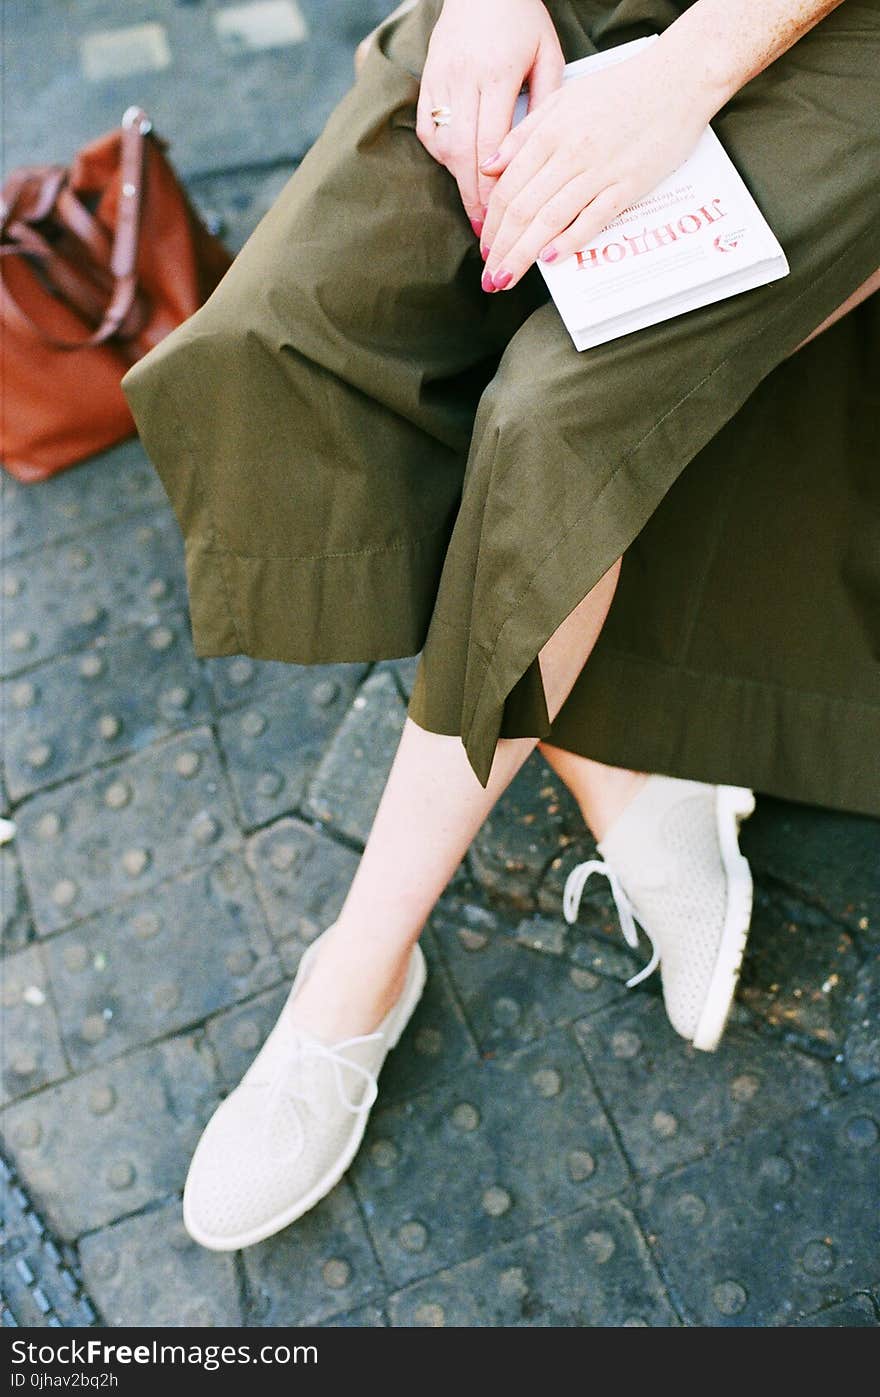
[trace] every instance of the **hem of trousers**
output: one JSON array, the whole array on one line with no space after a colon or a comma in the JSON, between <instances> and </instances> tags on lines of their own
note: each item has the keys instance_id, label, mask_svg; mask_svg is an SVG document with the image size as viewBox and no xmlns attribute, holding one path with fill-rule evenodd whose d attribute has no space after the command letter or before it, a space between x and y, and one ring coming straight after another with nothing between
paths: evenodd
<instances>
[{"instance_id":1,"label":"hem of trousers","mask_svg":"<svg viewBox=\"0 0 880 1397\"><path fill-rule=\"evenodd\" d=\"M547 739L551 744L606 764L711 783L741 785L778 798L880 818L880 791L869 755L880 749L880 695L876 705L739 675L726 675L605 649L592 657L588 682L569 721L559 720Z\"/></svg>"}]
</instances>

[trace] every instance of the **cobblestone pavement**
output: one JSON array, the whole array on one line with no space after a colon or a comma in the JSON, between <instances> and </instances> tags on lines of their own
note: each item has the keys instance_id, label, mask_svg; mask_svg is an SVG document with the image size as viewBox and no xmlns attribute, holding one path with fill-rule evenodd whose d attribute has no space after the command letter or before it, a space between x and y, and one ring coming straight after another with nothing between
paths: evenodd
<instances>
[{"instance_id":1,"label":"cobblestone pavement","mask_svg":"<svg viewBox=\"0 0 880 1397\"><path fill-rule=\"evenodd\" d=\"M305 943L335 915L356 864L402 724L414 660L302 669L246 659L196 660L189 641L181 541L159 482L134 441L34 489L3 483L3 800L18 833L2 850L4 979L3 1126L6 1172L2 1249L6 1323L57 1325L876 1325L880 1255L873 1235L880 1126L880 836L876 822L763 799L743 838L758 881L755 923L734 1021L717 1055L694 1054L668 1028L655 986L625 991L633 966L602 888L590 885L575 929L560 915L563 877L592 848L572 800L536 754L476 838L423 936L431 972L425 999L387 1067L364 1147L344 1182L296 1227L240 1256L209 1254L187 1240L178 1202L192 1146L219 1097L237 1081L276 1014ZM149 0L120 7L92 0L63 7L35 0L7 0L12 159L61 158L139 99L171 135L200 205L221 218L235 246L268 206L347 81L352 47L385 2L222 5Z\"/></svg>"}]
</instances>

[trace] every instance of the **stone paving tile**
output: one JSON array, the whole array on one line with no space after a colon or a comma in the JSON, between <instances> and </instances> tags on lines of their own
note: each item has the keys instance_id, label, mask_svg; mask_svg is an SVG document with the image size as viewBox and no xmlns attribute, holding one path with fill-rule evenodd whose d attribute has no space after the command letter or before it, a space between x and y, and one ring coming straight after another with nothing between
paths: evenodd
<instances>
[{"instance_id":1,"label":"stone paving tile","mask_svg":"<svg viewBox=\"0 0 880 1397\"><path fill-rule=\"evenodd\" d=\"M580 811L567 789L536 751L531 755L495 806L473 841L469 857L475 875L489 895L527 910L533 910L535 901L534 887L543 876L553 858L559 856L570 844L588 839Z\"/></svg>"},{"instance_id":2,"label":"stone paving tile","mask_svg":"<svg viewBox=\"0 0 880 1397\"><path fill-rule=\"evenodd\" d=\"M782 1029L792 1040L824 1046L829 1054L841 1045L846 1029L847 1008L859 968L859 957L850 932L830 920L826 912L785 895L778 889L757 886L752 923L742 975L740 1001L772 1028Z\"/></svg>"},{"instance_id":3,"label":"stone paving tile","mask_svg":"<svg viewBox=\"0 0 880 1397\"><path fill-rule=\"evenodd\" d=\"M165 741L108 769L92 772L64 786L34 796L18 809L19 847L38 932L45 935L146 889L188 867L216 859L240 842L229 791L210 731L199 729Z\"/></svg>"},{"instance_id":4,"label":"stone paving tile","mask_svg":"<svg viewBox=\"0 0 880 1397\"><path fill-rule=\"evenodd\" d=\"M44 948L67 1053L76 1070L96 1065L142 1044L179 1031L279 980L281 972L249 874L239 853L149 890L148 894L111 909L47 941Z\"/></svg>"},{"instance_id":5,"label":"stone paving tile","mask_svg":"<svg viewBox=\"0 0 880 1397\"><path fill-rule=\"evenodd\" d=\"M393 674L402 692L408 700L412 692L419 656L418 655L402 659L382 661L375 666L375 671L383 671L387 670Z\"/></svg>"},{"instance_id":6,"label":"stone paving tile","mask_svg":"<svg viewBox=\"0 0 880 1397\"><path fill-rule=\"evenodd\" d=\"M406 709L391 674L379 671L364 682L334 738L330 743L310 786L305 805L306 812L349 838L362 844L366 841L399 740Z\"/></svg>"},{"instance_id":7,"label":"stone paving tile","mask_svg":"<svg viewBox=\"0 0 880 1397\"><path fill-rule=\"evenodd\" d=\"M9 616L2 663L3 674L14 674L56 654L79 651L110 632L138 624L157 624L163 611L186 605L182 539L170 508L142 513L102 526L58 547L12 558L2 571L4 595L14 597L15 617Z\"/></svg>"},{"instance_id":8,"label":"stone paving tile","mask_svg":"<svg viewBox=\"0 0 880 1397\"><path fill-rule=\"evenodd\" d=\"M0 1101L5 1102L33 1091L67 1075L68 1069L61 1043L56 1012L48 989L46 971L41 947L34 945L7 957L3 963L2 980L3 1029L0 1062Z\"/></svg>"},{"instance_id":9,"label":"stone paving tile","mask_svg":"<svg viewBox=\"0 0 880 1397\"><path fill-rule=\"evenodd\" d=\"M801 1054L730 1026L717 1052L697 1052L672 1030L661 1003L633 991L632 996L577 1024L575 1032L593 1078L637 1173L654 1175L709 1152L723 1142L787 1118L821 1100L829 1091L824 1067Z\"/></svg>"},{"instance_id":10,"label":"stone paving tile","mask_svg":"<svg viewBox=\"0 0 880 1397\"><path fill-rule=\"evenodd\" d=\"M798 1327L875 1327L880 1324L871 1296L866 1293L858 1293L839 1303L801 1320Z\"/></svg>"},{"instance_id":11,"label":"stone paving tile","mask_svg":"<svg viewBox=\"0 0 880 1397\"><path fill-rule=\"evenodd\" d=\"M571 1038L556 1032L539 1044L502 1058L462 1069L454 1079L402 1104L373 1111L364 1148L354 1162L352 1177L386 1275L395 1287L486 1250L586 1201L622 1190L628 1181L625 1164Z\"/></svg>"},{"instance_id":12,"label":"stone paving tile","mask_svg":"<svg viewBox=\"0 0 880 1397\"><path fill-rule=\"evenodd\" d=\"M691 1322L701 1325L783 1325L843 1299L876 1280L880 1267L876 1188L880 1134L880 1089L874 1084L785 1124L758 1132L696 1164L645 1187L640 1207L643 1223L654 1241L660 1268Z\"/></svg>"},{"instance_id":13,"label":"stone paving tile","mask_svg":"<svg viewBox=\"0 0 880 1397\"><path fill-rule=\"evenodd\" d=\"M420 940L428 965L428 977L422 997L397 1047L386 1059L381 1078L381 1101L388 1104L457 1077L461 1070L478 1061L477 1047L457 1001L443 961L437 949L435 914Z\"/></svg>"},{"instance_id":14,"label":"stone paving tile","mask_svg":"<svg viewBox=\"0 0 880 1397\"><path fill-rule=\"evenodd\" d=\"M846 1003L849 1025L842 1054L843 1064L840 1070L841 1085L847 1085L852 1082L863 1083L880 1077L880 960L874 958L860 969Z\"/></svg>"},{"instance_id":15,"label":"stone paving tile","mask_svg":"<svg viewBox=\"0 0 880 1397\"><path fill-rule=\"evenodd\" d=\"M622 993L619 984L574 965L559 956L528 949L510 938L511 924L498 915L493 928L473 929L466 917L456 916L454 907L447 913L441 911L432 919L447 965L482 1052L500 1051L542 1038L554 1027L568 1023L587 1013L600 1009Z\"/></svg>"},{"instance_id":16,"label":"stone paving tile","mask_svg":"<svg viewBox=\"0 0 880 1397\"><path fill-rule=\"evenodd\" d=\"M68 160L74 148L118 122L128 103L137 100L152 114L161 133L172 141L171 156L183 172L300 156L308 149L352 81L355 44L390 11L388 0L297 0L310 29L307 40L261 48L252 39L233 54L224 45L213 21L227 6L179 4L172 0L154 0L130 14L114 0L81 0L60 9L53 0L6 0L8 40L4 57L9 116L4 137L9 166L40 160ZM126 36L124 30L147 23L165 33ZM83 43L93 78L83 74ZM258 6L241 4L230 8L257 11ZM111 42L120 29L124 39ZM165 43L170 62L165 66Z\"/></svg>"},{"instance_id":17,"label":"stone paving tile","mask_svg":"<svg viewBox=\"0 0 880 1397\"><path fill-rule=\"evenodd\" d=\"M118 521L125 511L166 504L167 499L158 476L137 439L133 438L36 485L24 485L4 473L0 482L0 540L4 559L9 560L21 552L45 549L103 522Z\"/></svg>"},{"instance_id":18,"label":"stone paving tile","mask_svg":"<svg viewBox=\"0 0 880 1397\"><path fill-rule=\"evenodd\" d=\"M367 1305L360 1308L324 1321L321 1327L351 1327L358 1328L387 1327L388 1321L383 1310L378 1305Z\"/></svg>"},{"instance_id":19,"label":"stone paving tile","mask_svg":"<svg viewBox=\"0 0 880 1397\"><path fill-rule=\"evenodd\" d=\"M190 1037L179 1037L142 1050L47 1089L5 1109L2 1120L20 1176L53 1227L64 1238L76 1238L182 1189L191 1154L218 1098L210 1055Z\"/></svg>"},{"instance_id":20,"label":"stone paving tile","mask_svg":"<svg viewBox=\"0 0 880 1397\"><path fill-rule=\"evenodd\" d=\"M187 615L170 614L155 625L111 637L103 644L47 663L16 679L7 680L0 689L4 715L3 752L11 798L17 799L134 750L140 750L162 736L210 718L209 694L192 648Z\"/></svg>"},{"instance_id":21,"label":"stone paving tile","mask_svg":"<svg viewBox=\"0 0 880 1397\"><path fill-rule=\"evenodd\" d=\"M176 1198L158 1207L124 1220L81 1239L80 1252L86 1283L105 1323L110 1326L163 1327L239 1326L242 1322L234 1255L213 1253L197 1245L187 1234L182 1223L180 1202Z\"/></svg>"},{"instance_id":22,"label":"stone paving tile","mask_svg":"<svg viewBox=\"0 0 880 1397\"><path fill-rule=\"evenodd\" d=\"M591 1206L475 1258L426 1278L390 1296L392 1325L408 1327L664 1327L677 1325L636 1222L628 1210L612 1200L599 1206Z\"/></svg>"},{"instance_id":23,"label":"stone paving tile","mask_svg":"<svg viewBox=\"0 0 880 1397\"><path fill-rule=\"evenodd\" d=\"M273 935L279 943L285 943L286 969L294 970L305 945L330 924L338 914L358 864L359 856L320 831L295 818L284 818L254 835L247 843L247 861L255 876L257 887Z\"/></svg>"},{"instance_id":24,"label":"stone paving tile","mask_svg":"<svg viewBox=\"0 0 880 1397\"><path fill-rule=\"evenodd\" d=\"M298 1220L294 1226L243 1252L244 1265L252 1296L252 1322L261 1326L311 1325L343 1313L370 1300L381 1300L385 1285L351 1188L344 1179L318 1206Z\"/></svg>"},{"instance_id":25,"label":"stone paving tile","mask_svg":"<svg viewBox=\"0 0 880 1397\"><path fill-rule=\"evenodd\" d=\"M303 802L308 782L348 710L366 666L333 665L314 667L286 666L286 678L275 691L235 713L224 716L219 723L218 734L244 827L250 830L297 808Z\"/></svg>"},{"instance_id":26,"label":"stone paving tile","mask_svg":"<svg viewBox=\"0 0 880 1397\"><path fill-rule=\"evenodd\" d=\"M0 948L4 953L19 949L25 945L33 934L29 907L27 901L18 857L12 847L6 846L0 848Z\"/></svg>"},{"instance_id":27,"label":"stone paving tile","mask_svg":"<svg viewBox=\"0 0 880 1397\"><path fill-rule=\"evenodd\" d=\"M289 978L267 991L255 996L243 1003L222 1011L211 1017L206 1026L206 1035L216 1058L220 1081L228 1091L238 1084L264 1042L278 1017L289 993L290 983Z\"/></svg>"},{"instance_id":28,"label":"stone paving tile","mask_svg":"<svg viewBox=\"0 0 880 1397\"><path fill-rule=\"evenodd\" d=\"M880 860L880 820L762 798L754 816L744 825L741 845L756 871L771 875L806 901L813 902L875 944L880 943L880 879L876 876Z\"/></svg>"}]
</instances>

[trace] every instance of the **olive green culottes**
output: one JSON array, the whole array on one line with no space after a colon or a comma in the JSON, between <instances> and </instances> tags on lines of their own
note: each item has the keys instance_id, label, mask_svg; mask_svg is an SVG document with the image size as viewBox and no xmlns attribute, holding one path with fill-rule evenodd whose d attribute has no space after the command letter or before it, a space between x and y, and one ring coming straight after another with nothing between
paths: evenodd
<instances>
[{"instance_id":1,"label":"olive green culottes","mask_svg":"<svg viewBox=\"0 0 880 1397\"><path fill-rule=\"evenodd\" d=\"M534 267L514 291L487 296L480 290L481 258L452 177L425 152L414 132L420 68L440 0L427 0L385 28L358 80L206 305L127 373L123 387L184 534L194 642L200 656L240 653L306 664L421 654L408 714L425 729L461 736L476 776L486 784L497 737L531 735L609 763L754 788L799 800L880 815L880 297L874 296L803 350L792 351L880 265L880 2L847 0L734 98L715 119L715 128L787 252L789 277L578 354ZM536 656L550 635L621 554L622 576L604 632L552 724ZM560 0L548 5L569 60L663 28L685 7L670 0Z\"/></svg>"}]
</instances>

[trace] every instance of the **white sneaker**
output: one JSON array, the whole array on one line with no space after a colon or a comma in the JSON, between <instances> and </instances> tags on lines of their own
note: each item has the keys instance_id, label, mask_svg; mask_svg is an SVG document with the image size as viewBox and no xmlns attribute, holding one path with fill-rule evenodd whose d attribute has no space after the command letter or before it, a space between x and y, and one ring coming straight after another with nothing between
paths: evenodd
<instances>
[{"instance_id":1,"label":"white sneaker","mask_svg":"<svg viewBox=\"0 0 880 1397\"><path fill-rule=\"evenodd\" d=\"M218 1251L236 1250L264 1239L292 1223L328 1193L345 1173L359 1148L377 1092L377 1078L387 1054L397 1043L421 996L427 973L421 946L414 945L403 991L376 1031L327 1044L291 1021L288 1008L319 941L305 951L283 1010L260 1052L241 1081L214 1112L198 1144L189 1169L183 1196L183 1216L186 1229L201 1246Z\"/></svg>"},{"instance_id":2,"label":"white sneaker","mask_svg":"<svg viewBox=\"0 0 880 1397\"><path fill-rule=\"evenodd\" d=\"M752 791L652 775L597 846L605 861L591 860L577 865L568 876L562 897L565 920L574 922L585 882L596 871L609 879L625 939L634 948L638 946L636 919L652 943L653 957L647 966L626 983L631 987L646 978L659 963L666 1010L674 1029L701 1050L714 1050L720 1041L732 1004L751 916L752 882L749 866L738 845L739 823L755 810Z\"/></svg>"}]
</instances>

